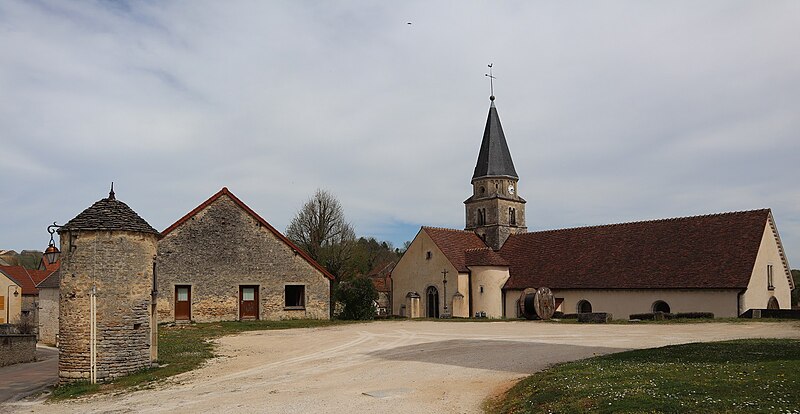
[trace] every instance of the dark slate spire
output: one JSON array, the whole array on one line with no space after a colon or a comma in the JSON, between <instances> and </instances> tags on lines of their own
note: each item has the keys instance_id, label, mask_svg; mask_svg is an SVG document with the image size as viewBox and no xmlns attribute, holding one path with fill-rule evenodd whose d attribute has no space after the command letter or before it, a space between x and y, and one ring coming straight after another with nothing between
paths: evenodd
<instances>
[{"instance_id":1,"label":"dark slate spire","mask_svg":"<svg viewBox=\"0 0 800 414\"><path fill-rule=\"evenodd\" d=\"M476 179L486 177L501 176L514 178L518 178L503 131L497 111L494 102L494 96L490 96L491 103L480 150L477 162L472 179Z\"/></svg>"},{"instance_id":2,"label":"dark slate spire","mask_svg":"<svg viewBox=\"0 0 800 414\"><path fill-rule=\"evenodd\" d=\"M101 199L69 221L57 231L60 233L67 231L99 231L103 230L118 231L126 231L158 234L158 231L151 226L125 203L116 199L112 183L112 189L109 194L108 198Z\"/></svg>"}]
</instances>

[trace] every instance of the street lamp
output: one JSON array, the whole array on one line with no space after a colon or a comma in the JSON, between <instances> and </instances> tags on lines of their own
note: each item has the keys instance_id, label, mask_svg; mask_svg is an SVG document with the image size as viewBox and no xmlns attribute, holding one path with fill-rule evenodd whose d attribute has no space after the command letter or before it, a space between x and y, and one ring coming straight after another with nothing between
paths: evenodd
<instances>
[{"instance_id":1,"label":"street lamp","mask_svg":"<svg viewBox=\"0 0 800 414\"><path fill-rule=\"evenodd\" d=\"M54 264L58 260L60 253L59 249L55 245L53 236L56 230L54 229L61 227L54 222L53 225L48 226L47 229L50 235L50 240L49 245L45 251L44 255L47 260L48 264Z\"/></svg>"},{"instance_id":2,"label":"street lamp","mask_svg":"<svg viewBox=\"0 0 800 414\"><path fill-rule=\"evenodd\" d=\"M6 308L7 310L6 323L10 323L10 314L11 300L10 298L11 294L10 292L12 287L14 288L14 292L13 295L15 298L19 296L18 287L15 285L9 285L7 291L8 302Z\"/></svg>"}]
</instances>

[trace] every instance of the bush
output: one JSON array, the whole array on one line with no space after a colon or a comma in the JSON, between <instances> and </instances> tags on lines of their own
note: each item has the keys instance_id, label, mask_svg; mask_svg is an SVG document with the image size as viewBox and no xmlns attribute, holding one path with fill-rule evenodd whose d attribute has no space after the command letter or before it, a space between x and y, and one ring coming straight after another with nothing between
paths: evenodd
<instances>
[{"instance_id":1,"label":"bush","mask_svg":"<svg viewBox=\"0 0 800 414\"><path fill-rule=\"evenodd\" d=\"M33 322L33 317L28 314L22 314L19 321L16 325L19 334L34 334L36 330L36 326Z\"/></svg>"},{"instance_id":2,"label":"bush","mask_svg":"<svg viewBox=\"0 0 800 414\"><path fill-rule=\"evenodd\" d=\"M578 313L577 318L578 322L585 323L606 323L612 320L613 318L612 314L603 312L595 312L591 313Z\"/></svg>"},{"instance_id":3,"label":"bush","mask_svg":"<svg viewBox=\"0 0 800 414\"><path fill-rule=\"evenodd\" d=\"M361 276L345 281L339 283L334 292L334 298L337 303L337 318L345 320L370 320L374 319L376 311L373 302L378 299L378 293L370 279L364 276Z\"/></svg>"},{"instance_id":4,"label":"bush","mask_svg":"<svg viewBox=\"0 0 800 414\"><path fill-rule=\"evenodd\" d=\"M629 319L648 320L661 320L684 319L702 319L706 318L710 319L714 319L714 314L710 312L694 312L672 313L655 312L651 313L633 314L629 315Z\"/></svg>"},{"instance_id":5,"label":"bush","mask_svg":"<svg viewBox=\"0 0 800 414\"><path fill-rule=\"evenodd\" d=\"M684 313L676 313L674 318L695 319L714 319L714 314L710 312L686 312Z\"/></svg>"}]
</instances>

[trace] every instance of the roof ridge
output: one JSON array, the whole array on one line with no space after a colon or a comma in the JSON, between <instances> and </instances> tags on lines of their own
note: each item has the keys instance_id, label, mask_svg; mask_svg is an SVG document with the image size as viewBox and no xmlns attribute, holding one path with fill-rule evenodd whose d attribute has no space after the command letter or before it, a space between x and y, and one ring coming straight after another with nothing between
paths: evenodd
<instances>
[{"instance_id":1,"label":"roof ridge","mask_svg":"<svg viewBox=\"0 0 800 414\"><path fill-rule=\"evenodd\" d=\"M485 250L490 251L494 251L493 249L487 246L488 247L476 248L471 248L465 249L465 253L467 251L483 251Z\"/></svg>"},{"instance_id":2,"label":"roof ridge","mask_svg":"<svg viewBox=\"0 0 800 414\"><path fill-rule=\"evenodd\" d=\"M423 229L441 230L445 231L458 232L466 233L470 233L474 234L474 232L469 230L465 230L446 228L442 227L428 226L422 226Z\"/></svg>"},{"instance_id":3,"label":"roof ridge","mask_svg":"<svg viewBox=\"0 0 800 414\"><path fill-rule=\"evenodd\" d=\"M772 210L769 208L760 208L762 209L743 210L727 212L705 214L690 216L672 217L668 218L644 220L596 225L581 226L544 230L510 235L510 237L517 236L523 236L531 234L553 233L581 229L605 228L614 227L619 227L638 224L651 223L657 223L702 218L741 214L759 212L766 212Z\"/></svg>"}]
</instances>

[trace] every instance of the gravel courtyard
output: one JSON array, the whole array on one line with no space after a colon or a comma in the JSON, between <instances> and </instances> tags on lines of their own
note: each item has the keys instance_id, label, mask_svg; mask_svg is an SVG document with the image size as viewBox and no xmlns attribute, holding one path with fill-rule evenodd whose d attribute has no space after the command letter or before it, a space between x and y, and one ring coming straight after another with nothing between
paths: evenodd
<instances>
[{"instance_id":1,"label":"gravel courtyard","mask_svg":"<svg viewBox=\"0 0 800 414\"><path fill-rule=\"evenodd\" d=\"M485 398L503 391L519 379L554 363L625 350L691 342L764 337L800 338L800 330L797 323L724 323L616 325L587 325L532 322L466 322L386 321L323 328L252 332L219 339L219 356L199 370L178 376L154 389L118 395L94 397L74 402L55 404L20 402L2 407L17 412L230 412L310 413L319 412L476 413Z\"/></svg>"}]
</instances>

